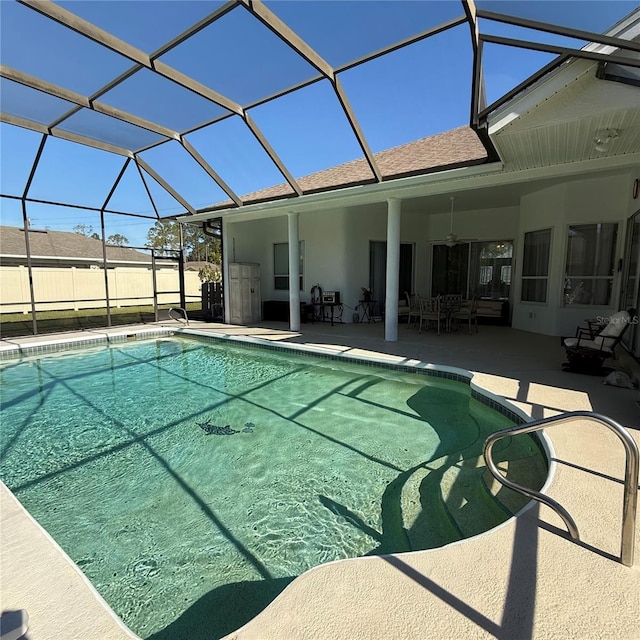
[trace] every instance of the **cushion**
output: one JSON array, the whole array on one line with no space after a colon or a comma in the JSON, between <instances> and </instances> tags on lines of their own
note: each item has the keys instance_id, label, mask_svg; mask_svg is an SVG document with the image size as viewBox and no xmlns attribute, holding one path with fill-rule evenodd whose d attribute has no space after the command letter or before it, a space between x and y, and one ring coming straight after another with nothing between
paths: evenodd
<instances>
[{"instance_id":1,"label":"cushion","mask_svg":"<svg viewBox=\"0 0 640 640\"><path fill-rule=\"evenodd\" d=\"M606 337L618 337L625 328L629 321L629 315L627 311L623 310L616 313L611 316L608 323L599 334L599 336Z\"/></svg>"},{"instance_id":2,"label":"cushion","mask_svg":"<svg viewBox=\"0 0 640 640\"><path fill-rule=\"evenodd\" d=\"M604 351L609 352L610 350L607 345L603 344L605 339L596 338L596 340L580 340L579 348L584 348ZM578 346L579 338L573 337L575 338L565 338L563 342L566 348L574 348Z\"/></svg>"}]
</instances>

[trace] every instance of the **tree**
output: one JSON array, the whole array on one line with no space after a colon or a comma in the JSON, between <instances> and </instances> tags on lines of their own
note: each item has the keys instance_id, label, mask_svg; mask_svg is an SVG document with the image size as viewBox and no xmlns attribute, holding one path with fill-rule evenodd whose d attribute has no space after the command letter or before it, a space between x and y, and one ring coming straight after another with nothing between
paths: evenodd
<instances>
[{"instance_id":1,"label":"tree","mask_svg":"<svg viewBox=\"0 0 640 640\"><path fill-rule=\"evenodd\" d=\"M201 282L220 282L222 278L220 270L215 266L210 263L208 263L202 267L198 271L198 276Z\"/></svg>"},{"instance_id":2,"label":"tree","mask_svg":"<svg viewBox=\"0 0 640 640\"><path fill-rule=\"evenodd\" d=\"M200 226L185 224L182 228L183 242L186 261L202 261L220 264L221 260L220 239L206 236ZM177 251L180 247L180 224L173 221L157 221L147 234L147 242L148 246L157 250L161 255L168 250Z\"/></svg>"},{"instance_id":3,"label":"tree","mask_svg":"<svg viewBox=\"0 0 640 640\"><path fill-rule=\"evenodd\" d=\"M73 231L77 234L81 235L95 239L100 239L100 235L93 231L92 225L84 224L78 224L73 227Z\"/></svg>"},{"instance_id":4,"label":"tree","mask_svg":"<svg viewBox=\"0 0 640 640\"><path fill-rule=\"evenodd\" d=\"M123 246L129 244L129 240L124 236L120 234L116 233L111 235L107 238L107 243L113 245L119 246Z\"/></svg>"},{"instance_id":5,"label":"tree","mask_svg":"<svg viewBox=\"0 0 640 640\"><path fill-rule=\"evenodd\" d=\"M152 248L157 250L162 255L167 249L172 250L178 250L180 247L180 236L178 223L171 221L157 221L149 230L147 234L147 245Z\"/></svg>"}]
</instances>

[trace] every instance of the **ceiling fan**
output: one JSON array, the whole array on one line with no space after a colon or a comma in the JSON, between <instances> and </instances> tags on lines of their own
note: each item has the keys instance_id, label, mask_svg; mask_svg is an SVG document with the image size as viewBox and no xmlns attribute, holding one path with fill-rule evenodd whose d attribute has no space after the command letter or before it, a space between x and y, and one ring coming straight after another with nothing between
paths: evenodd
<instances>
[{"instance_id":1,"label":"ceiling fan","mask_svg":"<svg viewBox=\"0 0 640 640\"><path fill-rule=\"evenodd\" d=\"M468 242L475 240L474 238L459 238L458 235L453 232L453 228L454 206L455 196L450 196L451 205L450 216L450 232L446 235L445 239L439 240L434 240L430 243L444 243L448 247L452 247L459 243L463 243Z\"/></svg>"}]
</instances>

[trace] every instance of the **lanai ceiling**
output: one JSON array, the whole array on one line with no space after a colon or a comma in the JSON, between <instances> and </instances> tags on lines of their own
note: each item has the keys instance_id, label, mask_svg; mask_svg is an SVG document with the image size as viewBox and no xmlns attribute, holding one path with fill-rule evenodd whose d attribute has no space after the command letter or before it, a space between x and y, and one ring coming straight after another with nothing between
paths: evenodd
<instances>
[{"instance_id":1,"label":"lanai ceiling","mask_svg":"<svg viewBox=\"0 0 640 640\"><path fill-rule=\"evenodd\" d=\"M579 56L599 65L600 73L614 75L638 87L640 43L605 34L637 7L633 2L593 1L585 12L574 2L365 0L349 1L180 0L111 2L101 1L2 0L1 7L0 113L2 140L2 199L69 204L90 210L140 215L139 207L128 202L124 189L137 188L151 204L145 215L155 219L210 210L216 202L233 211L246 204L243 195L284 184L277 197L301 197L305 192L300 177L359 159L368 167L361 183L389 181L395 175L382 172L375 153L467 124L475 130L490 160L499 157L487 134L485 117L545 75ZM110 164L95 184L96 198L90 204L71 190L62 195L47 195L47 188L62 170L73 185L75 167L108 156ZM338 171L335 182L322 186L326 191L342 187ZM54 177L49 181L41 176L49 169Z\"/></svg>"}]
</instances>

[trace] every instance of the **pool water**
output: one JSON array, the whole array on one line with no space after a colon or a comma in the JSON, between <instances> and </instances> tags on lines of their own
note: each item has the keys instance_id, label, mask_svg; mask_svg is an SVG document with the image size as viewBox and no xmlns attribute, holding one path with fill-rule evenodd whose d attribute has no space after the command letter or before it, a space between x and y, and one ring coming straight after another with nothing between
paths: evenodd
<instances>
[{"instance_id":1,"label":"pool water","mask_svg":"<svg viewBox=\"0 0 640 640\"><path fill-rule=\"evenodd\" d=\"M487 490L488 476L482 460L482 446L487 434L513 423L471 397L469 385L445 379L247 347L170 338L37 358L3 365L0 371L2 391L1 477L17 497L81 568L104 598L131 629L143 638L174 640L222 637L252 618L296 576L314 566L336 559L437 547L497 526L525 503L504 488L496 498ZM514 478L536 489L542 485L548 469L537 441L525 435L505 441L496 458L527 477Z\"/></svg>"}]
</instances>

